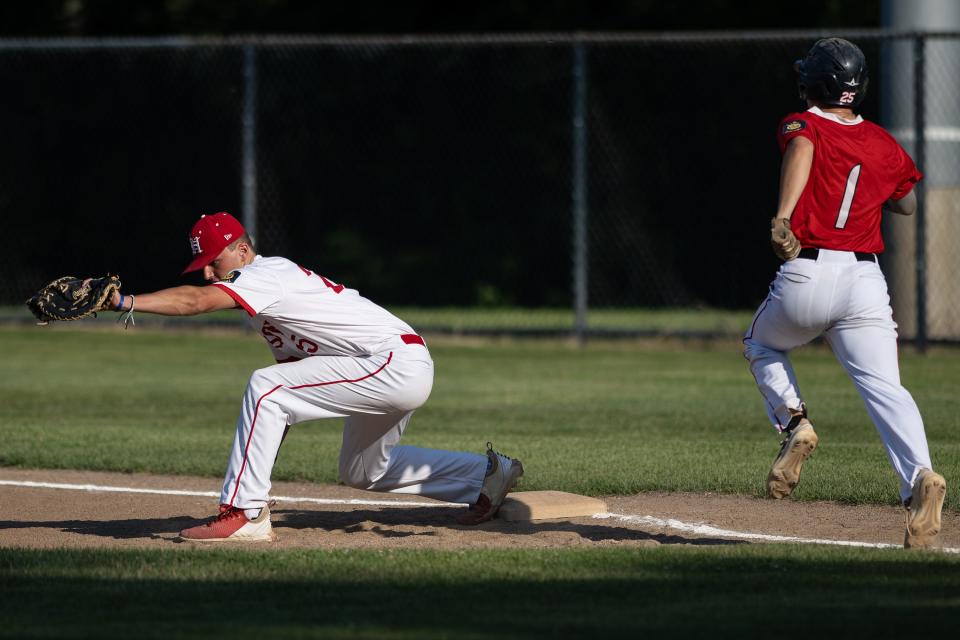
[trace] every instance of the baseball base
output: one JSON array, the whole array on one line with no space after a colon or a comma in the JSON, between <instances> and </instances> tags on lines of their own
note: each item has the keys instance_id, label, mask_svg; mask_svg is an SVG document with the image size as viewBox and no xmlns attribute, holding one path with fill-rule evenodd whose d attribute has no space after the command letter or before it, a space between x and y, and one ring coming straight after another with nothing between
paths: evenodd
<instances>
[{"instance_id":1,"label":"baseball base","mask_svg":"<svg viewBox=\"0 0 960 640\"><path fill-rule=\"evenodd\" d=\"M589 516L599 513L606 512L606 503L600 499L559 491L529 491L509 493L498 511L498 517L508 521L524 521L548 519L556 519Z\"/></svg>"}]
</instances>

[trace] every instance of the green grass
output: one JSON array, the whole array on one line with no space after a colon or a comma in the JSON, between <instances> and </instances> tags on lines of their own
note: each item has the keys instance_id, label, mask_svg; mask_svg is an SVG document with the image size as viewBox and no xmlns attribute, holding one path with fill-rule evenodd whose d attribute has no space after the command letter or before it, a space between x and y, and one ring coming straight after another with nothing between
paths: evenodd
<instances>
[{"instance_id":1,"label":"green grass","mask_svg":"<svg viewBox=\"0 0 960 640\"><path fill-rule=\"evenodd\" d=\"M281 638L414 638L639 637L643 632L685 637L815 637L827 631L858 637L915 637L954 632L960 609L960 558L939 554L760 545L727 545L711 548L684 548L445 552L431 551L293 551L281 553L235 549L154 551L35 551L0 549L0 637L129 637L135 628L137 637L187 638L232 637Z\"/></svg>"},{"instance_id":2,"label":"green grass","mask_svg":"<svg viewBox=\"0 0 960 640\"><path fill-rule=\"evenodd\" d=\"M762 495L764 479L779 440L766 421L761 401L736 342L680 347L668 344L596 342L581 350L560 342L510 341L468 345L439 341L430 345L436 362L436 381L430 401L415 415L404 439L408 444L480 452L487 440L525 463L524 489L555 489L587 494L621 494L652 490L710 491ZM69 327L49 328L0 328L0 391L5 401L0 405L0 465L222 476L241 398L250 370L273 363L259 339L248 333L195 334L146 331L76 331ZM806 469L796 499L892 504L897 501L897 485L878 437L851 383L826 348L812 347L798 351L794 360L822 445ZM955 409L956 380L960 379L960 350L941 349L924 356L902 353L902 377L923 411L934 462L950 483L960 477L959 413ZM335 483L341 421L331 420L300 424L291 431L273 478ZM960 495L948 492L948 508L960 508Z\"/></svg>"},{"instance_id":3,"label":"green grass","mask_svg":"<svg viewBox=\"0 0 960 640\"><path fill-rule=\"evenodd\" d=\"M491 551L301 551L171 548L158 551L0 549L0 637L155 637L412 638L639 637L645 632L709 638L839 634L890 638L952 632L960 610L960 557L932 553L731 543L711 546L626 549ZM592 342L583 350L559 341L447 341L430 340L438 372L432 397L412 420L404 441L417 445L479 451L487 440L525 462L524 489L558 489L590 494L630 493L648 490L720 491L758 495L778 443L736 342ZM250 370L273 363L258 337L249 332L121 331L102 321L82 324L108 330L80 331L75 326L0 328L0 466L222 475L241 398ZM897 484L861 402L839 366L822 346L797 351L794 361L822 443L794 498L894 504ZM960 377L960 350L936 349L926 356L902 352L902 376L925 416L934 462L953 487L960 476L956 382ZM301 424L292 431L274 474L275 479L335 482L340 420ZM960 507L957 491L950 491L947 508ZM0 517L0 533L16 520Z\"/></svg>"}]
</instances>

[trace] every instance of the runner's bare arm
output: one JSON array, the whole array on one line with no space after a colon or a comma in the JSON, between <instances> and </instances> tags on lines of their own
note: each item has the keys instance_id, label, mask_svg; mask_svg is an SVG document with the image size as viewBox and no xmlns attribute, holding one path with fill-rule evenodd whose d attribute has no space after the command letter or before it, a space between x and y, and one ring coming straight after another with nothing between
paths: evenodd
<instances>
[{"instance_id":1,"label":"runner's bare arm","mask_svg":"<svg viewBox=\"0 0 960 640\"><path fill-rule=\"evenodd\" d=\"M781 166L780 185L780 192L776 218L790 218L807 183L812 165L814 152L814 145L809 139L802 137L796 137L789 142L786 148Z\"/></svg>"},{"instance_id":2,"label":"runner's bare arm","mask_svg":"<svg viewBox=\"0 0 960 640\"><path fill-rule=\"evenodd\" d=\"M918 204L915 191L911 190L907 195L897 200L892 199L887 200L883 207L884 209L893 213L908 216L912 215L916 212Z\"/></svg>"}]
</instances>

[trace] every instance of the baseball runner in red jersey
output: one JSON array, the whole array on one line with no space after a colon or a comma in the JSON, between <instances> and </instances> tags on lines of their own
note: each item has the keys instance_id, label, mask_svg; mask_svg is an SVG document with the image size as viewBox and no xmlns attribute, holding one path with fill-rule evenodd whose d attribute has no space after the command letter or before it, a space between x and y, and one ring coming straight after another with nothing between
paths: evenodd
<instances>
[{"instance_id":1,"label":"baseball runner in red jersey","mask_svg":"<svg viewBox=\"0 0 960 640\"><path fill-rule=\"evenodd\" d=\"M210 287L184 286L141 295L115 295L114 308L132 314L133 310L168 315L190 315L236 307L246 312L251 327L265 339L278 363L252 373L243 400L220 500L220 514L210 522L181 531L180 538L193 541L270 540L273 536L268 504L272 469L288 429L296 423L323 418L345 418L339 464L340 479L350 486L373 491L405 493L472 505L458 520L462 524L475 524L491 519L523 471L522 463L489 449L485 455L398 445L414 411L425 403L432 389L434 366L425 342L407 323L352 290L286 258L259 256L241 224L230 214L223 212L201 218L191 230L190 241L194 257L184 273L201 270Z\"/></svg>"},{"instance_id":2,"label":"baseball runner in red jersey","mask_svg":"<svg viewBox=\"0 0 960 640\"><path fill-rule=\"evenodd\" d=\"M944 478L933 471L923 423L916 403L900 382L896 330L885 279L875 255L882 252L881 213L883 209L910 216L918 205L912 188L922 177L909 156L888 132L853 112L863 98L867 84L866 62L860 49L846 40L831 38L818 41L804 58L796 63L800 93L809 110L787 116L781 123L777 137L783 155L778 211L770 226L773 250L784 260L745 337L745 353L773 424L785 437L768 477L768 494L778 499L788 496L798 484L802 466L819 443L788 356L789 351L822 335L854 383L880 435L900 484L900 495L907 510L905 547L929 547L939 532L946 487Z\"/></svg>"}]
</instances>

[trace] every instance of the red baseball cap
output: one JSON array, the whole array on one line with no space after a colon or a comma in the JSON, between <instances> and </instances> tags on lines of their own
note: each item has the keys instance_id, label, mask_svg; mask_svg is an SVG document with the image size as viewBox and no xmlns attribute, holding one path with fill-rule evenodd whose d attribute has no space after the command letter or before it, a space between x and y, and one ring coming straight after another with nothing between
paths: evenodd
<instances>
[{"instance_id":1,"label":"red baseball cap","mask_svg":"<svg viewBox=\"0 0 960 640\"><path fill-rule=\"evenodd\" d=\"M190 231L189 238L193 259L182 273L197 271L208 265L220 255L225 248L245 233L245 229L237 219L227 212L220 212L210 215L202 215Z\"/></svg>"}]
</instances>

